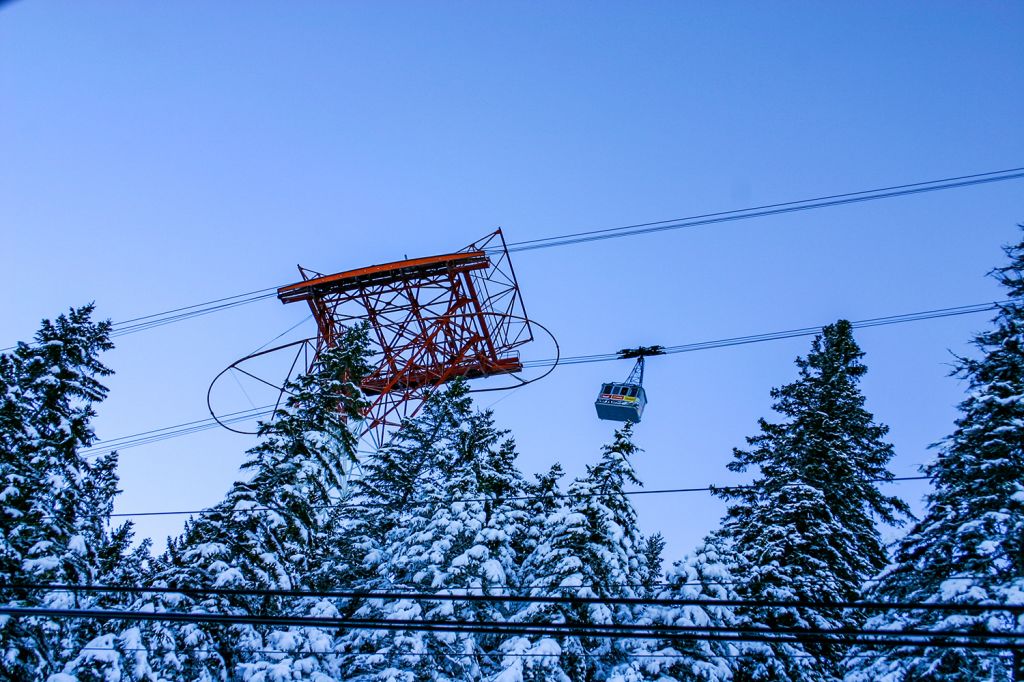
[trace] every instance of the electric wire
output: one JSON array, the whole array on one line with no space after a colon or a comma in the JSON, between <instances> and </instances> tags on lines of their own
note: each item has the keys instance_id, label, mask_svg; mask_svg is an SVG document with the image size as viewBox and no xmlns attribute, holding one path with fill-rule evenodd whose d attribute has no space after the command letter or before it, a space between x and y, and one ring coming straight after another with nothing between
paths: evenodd
<instances>
[{"instance_id":1,"label":"electric wire","mask_svg":"<svg viewBox=\"0 0 1024 682\"><path fill-rule=\"evenodd\" d=\"M121 611L93 609L57 609L6 607L0 609L0 615L34 616L200 623L274 625L432 632L570 636L621 639L692 639L718 641L806 642L815 637L817 641L856 645L924 645L953 646L965 648L1000 649L1019 644L1024 632L979 632L912 630L895 631L860 628L767 628L756 626L707 626L635 625L563 623L525 623L521 622L390 619L334 618L299 616L271 616L236 614Z\"/></svg>"},{"instance_id":2,"label":"electric wire","mask_svg":"<svg viewBox=\"0 0 1024 682\"><path fill-rule=\"evenodd\" d=\"M350 658L367 657L395 659L406 658L444 657L450 659L475 658L543 658L547 659L572 657L577 658L603 658L602 654L590 652L531 653L527 652L489 652L481 651L469 653L429 652L407 652L399 651L377 652L296 651L280 649L245 649L244 653L250 655L279 655L297 659L316 657ZM132 653L159 653L160 649L84 646L86 647L64 648L65 652L79 652L86 651ZM648 653L630 651L630 658L653 659L680 659L687 657L682 653ZM869 660L892 656L903 656L920 655L915 652L903 652L895 651L884 654L849 654L847 658ZM181 653L194 654L223 654L223 650L203 648L190 648ZM741 658L748 654L721 654L706 654L710 659L732 659ZM996 658L1006 658L1005 654L994 652L978 652L974 655ZM813 654L790 653L789 658L818 658Z\"/></svg>"},{"instance_id":3,"label":"electric wire","mask_svg":"<svg viewBox=\"0 0 1024 682\"><path fill-rule=\"evenodd\" d=\"M703 579L699 581L668 581L605 583L581 583L570 585L558 584L557 589L563 593L567 590L636 588L647 589L716 586L723 587L746 584L744 581L734 580L727 581ZM5 587L0 583L0 589L11 589L59 591L74 592L79 586L69 585L13 583ZM517 590L554 589L551 583L530 583L515 585L496 583L488 583L486 587L490 590L501 590L508 595ZM417 594L420 588L397 585L389 585L388 590L393 593L397 592L406 595ZM952 575L944 577L945 581L956 580L982 580L992 576L980 575ZM482 595L494 593L485 593L480 586L447 587L461 591L473 590ZM174 594L190 594L190 588L166 588ZM862 581L866 586L884 582L883 578L869 578ZM150 589L141 587L124 590L133 592ZM100 585L94 591L104 591Z\"/></svg>"},{"instance_id":4,"label":"electric wire","mask_svg":"<svg viewBox=\"0 0 1024 682\"><path fill-rule=\"evenodd\" d=\"M584 499L606 497L675 494L702 492L714 493L745 489L750 486L741 484L721 486L711 485L703 487L681 488L670 488L600 493L558 493L534 496L515 496L500 498L504 502L553 500L562 499ZM175 516L182 515L209 516L228 516L266 512L279 512L282 508L263 506L225 509L216 507L199 510L182 510L139 512L127 512L103 514L103 518L124 517L129 518L153 516ZM425 500L415 500L404 502L408 506L466 504L495 502L496 498L438 498ZM390 507L392 503L378 502L359 503L351 501L320 505L310 505L309 509L322 510L348 508L362 509ZM870 482L881 483L928 480L928 476L908 476L874 479Z\"/></svg>"},{"instance_id":5,"label":"electric wire","mask_svg":"<svg viewBox=\"0 0 1024 682\"><path fill-rule=\"evenodd\" d=\"M571 656L577 658L602 658L603 654L586 651L560 651L556 653L540 653L497 651L479 651L464 653L450 653L439 651L292 651L285 649L245 649L245 653L258 655L275 654L296 658L320 657L353 658L361 656L392 659L413 657L418 658L433 656L455 659L466 658L563 658ZM101 651L131 653L152 653L162 651L134 647L130 648L91 646L82 646L74 648L65 648L67 652L82 651ZM891 651L887 653L850 653L847 658L870 659L894 656L921 655L911 651ZM687 658L684 653L648 653L641 651L630 651L630 658ZM739 658L751 654L735 653L704 653L708 658ZM222 656L223 651L219 649L197 648L188 648L183 653L214 653ZM974 654L995 658L1007 658L1007 654L994 651L979 651ZM788 653L787 656L793 658L818 658L814 653Z\"/></svg>"},{"instance_id":6,"label":"electric wire","mask_svg":"<svg viewBox=\"0 0 1024 682\"><path fill-rule=\"evenodd\" d=\"M1016 648L1024 641L1024 632L969 633L946 630L907 632L853 628L763 628L755 626L705 626L629 625L566 623L513 623L493 621L366 619L299 616L271 616L240 614L158 612L97 609L63 609L2 606L0 615L13 616L102 620L228 624L366 629L372 630L514 635L567 636L612 639L703 641L746 641L803 644L812 643L858 646L920 646L990 650Z\"/></svg>"},{"instance_id":7,"label":"electric wire","mask_svg":"<svg viewBox=\"0 0 1024 682\"><path fill-rule=\"evenodd\" d=\"M511 243L508 251L525 251L711 224L942 190L1020 178L1024 176L1023 168L892 187L690 217ZM734 627L718 629L707 628L703 635L730 638L743 634L768 637L765 641L786 641L784 635L798 636L800 641L822 636L826 642L835 642L842 637L862 637L867 635L883 638L901 637L901 645L940 645L994 647L992 642L935 641L926 644L908 639L915 637L945 637L961 639L978 635L987 639L1024 637L1024 633L895 632L862 630L855 631L795 629L756 632ZM117 337L228 309L272 297L277 286L131 319L116 323L112 336ZM224 616L217 614L159 614L116 611L2 608L0 612L9 615L44 615L51 617L169 620L202 616L204 622L260 622L272 617ZM665 353L679 353L815 334L821 330L816 327L668 347ZM460 632L475 628L482 633L493 627L502 633L515 630L502 623L407 622L361 621L360 627L391 629L400 628L436 628L441 631ZM167 427L108 441L104 448L129 447L209 428L204 419L172 427ZM992 303L853 322L854 327L870 327L992 310L999 304ZM1022 607L1002 606L918 604L914 608L955 608L962 611L979 609L1021 612ZM596 628L599 637L641 637L651 633L652 627L645 626L647 632L635 632L624 626L615 626L604 629ZM564 359L566 365L615 359L617 355L605 354ZM628 491L621 494L656 494L674 492L714 491L715 487L641 491ZM594 633L595 627L588 625L589 630L573 625L559 628L550 624L540 626L562 633ZM263 415L261 407L230 414L239 421ZM415 595L396 593L393 598L420 598L437 600L439 595ZM693 638L702 631L691 627L674 632ZM526 634L534 634L542 630L519 625ZM906 477L887 480L920 480L928 477ZM870 604L860 603L850 607L873 608ZM364 598L389 598L382 595L364 595ZM538 367L549 361L540 360L530 364ZM669 630L652 633L660 638ZM878 641L854 642L871 645ZM69 586L80 591L83 586ZM524 598L536 602L537 597ZM720 600L722 606L730 600ZM837 604L822 604L833 608ZM605 600L600 603L619 603ZM326 619L336 623L340 619Z\"/></svg>"},{"instance_id":8,"label":"electric wire","mask_svg":"<svg viewBox=\"0 0 1024 682\"><path fill-rule=\"evenodd\" d=\"M374 590L311 590L190 586L185 589L161 586L89 585L39 583L0 583L0 590L15 590L53 592L139 594L201 594L222 597L295 598L399 601L406 600L478 603L551 604L684 607L688 606L711 607L797 608L882 611L903 610L914 611L1024 614L1024 604L929 602L847 601L803 599L780 600L764 599L712 599L644 597L589 597L573 595L525 595L456 593L462 588L450 588L451 592L433 593ZM551 585L547 589L558 590L561 586Z\"/></svg>"},{"instance_id":9,"label":"electric wire","mask_svg":"<svg viewBox=\"0 0 1024 682\"><path fill-rule=\"evenodd\" d=\"M462 621L270 616L239 614L190 613L91 609L57 609L0 606L0 614L16 617L82 618L106 620L127 620L345 628L477 634L510 634L607 638L719 641L749 641L806 643L813 642L864 646L951 647L991 650L1021 647L1024 632L966 632L953 630L841 628L830 629L798 627L641 625L627 624L468 622ZM807 600L676 599L558 596L537 596L442 594L366 591L328 591L204 588L188 588L109 586L7 584L2 589L38 590L70 592L153 594L202 594L215 596L329 598L369 600L406 600L507 603L597 604L601 605L793 608L834 608L838 609L1023 613L1024 605L935 603L931 602L842 602Z\"/></svg>"}]
</instances>

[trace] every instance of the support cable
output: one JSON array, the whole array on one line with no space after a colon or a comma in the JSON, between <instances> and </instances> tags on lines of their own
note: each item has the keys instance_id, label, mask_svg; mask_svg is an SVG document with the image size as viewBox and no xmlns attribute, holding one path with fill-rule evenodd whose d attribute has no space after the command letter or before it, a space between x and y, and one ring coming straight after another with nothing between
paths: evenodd
<instances>
[{"instance_id":1,"label":"support cable","mask_svg":"<svg viewBox=\"0 0 1024 682\"><path fill-rule=\"evenodd\" d=\"M1006 181L1024 178L1024 166L1008 169L825 196L696 215L688 217L593 230L509 243L508 252L517 252L542 249L594 241L666 231L850 204ZM275 297L278 285L115 322L112 336L117 337L146 330ZM6 352L17 347L10 346L0 350Z\"/></svg>"},{"instance_id":2,"label":"support cable","mask_svg":"<svg viewBox=\"0 0 1024 682\"><path fill-rule=\"evenodd\" d=\"M243 624L288 627L346 628L396 631L585 637L589 638L696 641L747 641L800 644L817 643L856 646L919 646L989 650L1017 648L1024 642L1024 633L1016 632L975 634L945 630L913 632L922 634L909 634L888 630L790 628L772 629L749 626L656 626L568 623L513 623L490 621L413 620L336 618L301 616L270 616L238 614L192 613L105 610L101 609L60 609L24 607L0 607L0 616L29 617L226 624Z\"/></svg>"},{"instance_id":3,"label":"support cable","mask_svg":"<svg viewBox=\"0 0 1024 682\"><path fill-rule=\"evenodd\" d=\"M679 494L701 492L712 493L746 489L749 485L736 485L670 488L646 490L632 490L603 493L559 493L535 496L529 495L494 498L441 498L407 501L406 506L442 505L480 503L531 501L567 499L586 499L606 497L627 497L647 495ZM264 506L225 509L216 507L200 510L185 510L115 513L102 515L103 518L128 517L193 515L208 516L232 516L236 514L245 514L265 512L281 512L280 508ZM381 502L369 502L363 503L350 501L320 505L311 505L309 509L322 510L348 508L364 509L390 507L393 503ZM930 480L928 476L907 476L874 479L870 482L883 483Z\"/></svg>"},{"instance_id":4,"label":"support cable","mask_svg":"<svg viewBox=\"0 0 1024 682\"><path fill-rule=\"evenodd\" d=\"M327 650L244 649L244 653L251 655L278 655L300 659L313 657L341 659L363 657L388 658L392 659L442 657L453 660L468 658L492 657L499 658L564 658L568 657L589 659L604 658L603 654L588 652L531 653L527 652L484 652L458 653L411 651L367 652L333 651ZM66 652L72 653L85 651L135 653L154 653L151 649L135 647L134 648L85 646L85 647L64 648ZM871 660L889 657L918 656L919 652L904 652L895 651L884 654L849 654L846 658ZM682 659L687 657L681 653L650 653L631 651L629 657L643 659ZM189 648L182 653L195 654L223 654L222 650L206 648ZM711 659L732 659L743 658L745 654L720 654L708 654ZM976 652L976 656L987 656L993 658L1009 658L1005 653L991 652ZM817 659L815 654L789 654L789 658L806 659Z\"/></svg>"},{"instance_id":5,"label":"support cable","mask_svg":"<svg viewBox=\"0 0 1024 682\"><path fill-rule=\"evenodd\" d=\"M94 446L83 450L82 454L91 457L103 456L117 450L122 450L207 430L219 426L212 417L100 441ZM816 335L821 333L821 325L787 330L720 339L666 347L661 351L665 354L674 354L701 351ZM867 328L922 321L992 311L1009 301L998 301L922 311L855 321L851 323L854 328ZM557 361L559 365L573 365L616 360L620 358L618 352L564 357ZM269 404L225 415L230 423L238 423L271 415L274 407ZM522 363L527 368L551 367L556 359L541 359Z\"/></svg>"},{"instance_id":6,"label":"support cable","mask_svg":"<svg viewBox=\"0 0 1024 682\"><path fill-rule=\"evenodd\" d=\"M0 583L0 590L13 590L80 593L157 594L199 594L223 597L296 598L405 601L406 600L482 603L559 604L684 607L689 606L712 607L795 608L885 611L899 610L921 611L1024 614L1024 604L968 604L952 602L906 602L810 600L722 599L618 597L584 597L572 595L551 596L547 595L507 595L493 594L421 593L393 591L341 590L310 590L197 587L177 588L157 586L113 586L31 583ZM547 589L558 590L561 586L551 585Z\"/></svg>"},{"instance_id":7,"label":"support cable","mask_svg":"<svg viewBox=\"0 0 1024 682\"><path fill-rule=\"evenodd\" d=\"M508 252L519 252L666 231L789 213L931 192L1024 178L1024 167L866 190L719 212L696 215L682 218L587 231L509 243Z\"/></svg>"}]
</instances>

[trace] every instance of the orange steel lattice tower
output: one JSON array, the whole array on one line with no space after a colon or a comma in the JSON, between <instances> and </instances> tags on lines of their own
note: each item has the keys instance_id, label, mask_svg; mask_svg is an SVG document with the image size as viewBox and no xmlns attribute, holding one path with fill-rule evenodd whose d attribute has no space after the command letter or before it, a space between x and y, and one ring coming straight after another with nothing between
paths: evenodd
<instances>
[{"instance_id":1,"label":"orange steel lattice tower","mask_svg":"<svg viewBox=\"0 0 1024 682\"><path fill-rule=\"evenodd\" d=\"M380 445L387 429L416 414L427 396L439 386L460 376L472 379L520 372L523 367L516 349L533 340L531 324L527 317L501 229L455 253L400 261L327 275L299 267L303 281L277 289L278 297L284 304L306 300L318 325L316 355L333 346L346 326L368 322L378 362L361 383L362 390L373 398L366 414L366 428Z\"/></svg>"}]
</instances>

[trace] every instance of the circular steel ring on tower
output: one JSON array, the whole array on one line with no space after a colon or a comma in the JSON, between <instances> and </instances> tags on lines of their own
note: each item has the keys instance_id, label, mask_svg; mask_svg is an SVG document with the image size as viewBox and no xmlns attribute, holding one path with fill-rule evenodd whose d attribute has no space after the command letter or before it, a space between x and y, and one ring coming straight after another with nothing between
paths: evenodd
<instances>
[{"instance_id":1,"label":"circular steel ring on tower","mask_svg":"<svg viewBox=\"0 0 1024 682\"><path fill-rule=\"evenodd\" d=\"M206 398L208 409L213 419L222 427L232 432L244 435L255 435L259 432L233 428L230 424L248 420L255 416L273 415L279 408L284 396L288 392L284 386L296 375L294 371L304 350L311 351L307 356L310 360L303 363L301 373L306 373L315 357L316 336L292 342L246 355L227 366L216 375L209 385ZM215 386L222 377L235 370L250 377L251 379L275 389L277 394L274 404L254 408L248 411L227 413L218 415L212 404L213 391ZM280 385L275 384L270 381L242 368L241 365L260 357L283 351L290 348L297 348L297 352L288 371ZM235 418L253 410L258 412L236 421Z\"/></svg>"},{"instance_id":2,"label":"circular steel ring on tower","mask_svg":"<svg viewBox=\"0 0 1024 682\"><path fill-rule=\"evenodd\" d=\"M243 435L255 435L259 430L244 430L231 426L255 417L272 416L278 411L288 392L287 385L295 377L311 370L317 359L317 337L311 337L255 352L240 358L226 367L214 377L207 390L207 406L213 419L225 429ZM560 346L554 334L545 326L524 316L505 313L484 312L456 314L452 318L478 319L482 317L513 321L539 328L552 340L556 355L547 370L538 376L524 380L516 375L525 368L518 358L508 358L510 366L518 367L510 371L486 371L470 363L445 367L439 372L437 367L428 367L421 382L402 385L393 377L388 377L383 361L384 354L379 348L374 355L379 360L374 371L363 380L364 392L370 397L376 396L367 415L367 421L375 427L379 416L373 414L375 406L398 402L406 404L400 416L407 418L415 415L426 398L441 386L461 376L473 380L507 375L516 381L502 386L471 388L470 393L480 393L513 390L536 382L550 375L559 364ZM235 371L275 391L274 404L241 411L218 414L213 405L214 388L223 377ZM244 366L259 358L291 350L296 349L283 379L277 383ZM399 426L393 421L381 421L389 426Z\"/></svg>"}]
</instances>

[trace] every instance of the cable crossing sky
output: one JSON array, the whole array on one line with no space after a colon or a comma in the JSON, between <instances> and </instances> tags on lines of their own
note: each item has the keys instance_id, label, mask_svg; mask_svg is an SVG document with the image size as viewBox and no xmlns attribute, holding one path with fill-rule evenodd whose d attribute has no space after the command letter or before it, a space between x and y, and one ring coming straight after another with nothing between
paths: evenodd
<instances>
[{"instance_id":1,"label":"cable crossing sky","mask_svg":"<svg viewBox=\"0 0 1024 682\"><path fill-rule=\"evenodd\" d=\"M698 215L681 218L586 231L508 243L508 252L520 252L565 246L588 242L682 229L852 204L994 183L1024 178L1024 166L1002 170L885 187ZM268 299L274 297L278 287L274 286L198 303L148 315L115 322L112 338L143 331ZM11 346L0 350L4 352L15 348Z\"/></svg>"},{"instance_id":2,"label":"cable crossing sky","mask_svg":"<svg viewBox=\"0 0 1024 682\"><path fill-rule=\"evenodd\" d=\"M749 208L697 215L689 217L581 232L552 237L508 243L508 252L519 252L673 230L797 212L958 188L1024 178L1024 167L915 183L758 206Z\"/></svg>"},{"instance_id":3,"label":"cable crossing sky","mask_svg":"<svg viewBox=\"0 0 1024 682\"><path fill-rule=\"evenodd\" d=\"M219 426L214 418L206 418L100 441L94 447L83 450L83 454L90 457L100 457L117 450L127 449L204 431ZM821 325L665 347L664 354L676 354L810 336L821 333ZM852 322L853 328L867 328L891 325L985 312L995 310L1002 302L988 302L947 308L943 308L868 319ZM225 423L234 424L270 416L274 407L270 404L230 413L221 418ZM558 361L558 365L570 365L619 360L618 352L564 357ZM525 368L549 367L556 362L553 358L523 362Z\"/></svg>"}]
</instances>

